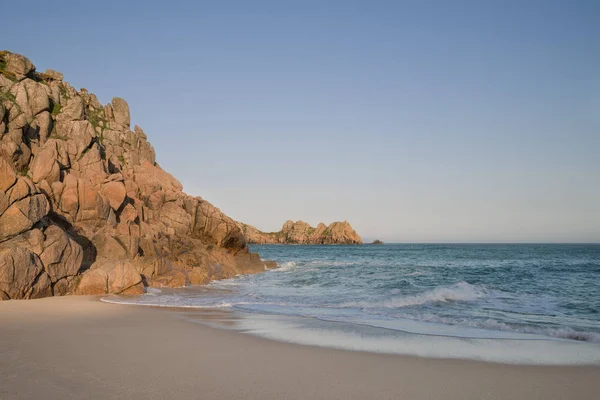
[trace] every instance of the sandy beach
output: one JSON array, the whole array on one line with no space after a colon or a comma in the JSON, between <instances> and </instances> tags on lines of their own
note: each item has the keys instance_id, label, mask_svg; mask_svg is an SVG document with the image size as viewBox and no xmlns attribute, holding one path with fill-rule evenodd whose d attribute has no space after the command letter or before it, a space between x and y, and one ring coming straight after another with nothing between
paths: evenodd
<instances>
[{"instance_id":1,"label":"sandy beach","mask_svg":"<svg viewBox=\"0 0 600 400\"><path fill-rule=\"evenodd\" d=\"M0 400L23 399L177 399L182 398L217 399L596 399L600 390L600 367L515 366L471 361L441 360L325 349L271 341L239 333L214 329L191 322L172 310L101 303L98 297L79 297L73 296L37 300L0 302Z\"/></svg>"}]
</instances>

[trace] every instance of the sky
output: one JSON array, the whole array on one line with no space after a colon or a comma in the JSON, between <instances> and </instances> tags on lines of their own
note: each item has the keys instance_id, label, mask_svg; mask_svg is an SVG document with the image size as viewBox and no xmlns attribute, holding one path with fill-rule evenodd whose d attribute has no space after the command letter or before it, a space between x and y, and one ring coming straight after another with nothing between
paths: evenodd
<instances>
[{"instance_id":1,"label":"sky","mask_svg":"<svg viewBox=\"0 0 600 400\"><path fill-rule=\"evenodd\" d=\"M0 29L0 48L27 55L41 72L48 67L62 72L73 86L90 90L105 104L115 95L128 100L134 124L140 125L157 151L157 162L181 181L187 193L204 197L233 218L273 232L289 219L312 223L348 220L364 239L392 242L600 242L600 1L441 1L130 1L58 1L48 2L3 2Z\"/></svg>"}]
</instances>

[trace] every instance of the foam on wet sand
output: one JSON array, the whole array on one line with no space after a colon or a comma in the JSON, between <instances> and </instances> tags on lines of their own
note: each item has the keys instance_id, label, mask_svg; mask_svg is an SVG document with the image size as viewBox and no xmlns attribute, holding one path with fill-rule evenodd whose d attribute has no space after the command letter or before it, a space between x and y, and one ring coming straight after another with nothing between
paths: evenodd
<instances>
[{"instance_id":1,"label":"foam on wet sand","mask_svg":"<svg viewBox=\"0 0 600 400\"><path fill-rule=\"evenodd\" d=\"M0 399L63 399L67 398L110 399L128 398L135 399L199 398L206 399L461 399L594 399L600 391L600 366L537 366L494 364L471 361L432 359L331 349L283 343L195 324L182 311L101 303L97 297L64 297L27 301L0 302ZM226 320L226 311L204 311L202 318Z\"/></svg>"}]
</instances>

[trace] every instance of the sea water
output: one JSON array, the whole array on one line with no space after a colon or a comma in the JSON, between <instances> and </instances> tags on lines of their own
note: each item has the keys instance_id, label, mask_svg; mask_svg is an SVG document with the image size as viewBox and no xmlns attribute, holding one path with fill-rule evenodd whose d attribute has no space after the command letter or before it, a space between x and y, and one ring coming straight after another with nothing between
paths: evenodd
<instances>
[{"instance_id":1,"label":"sea water","mask_svg":"<svg viewBox=\"0 0 600 400\"><path fill-rule=\"evenodd\" d=\"M510 244L388 244L355 246L306 246L260 245L250 246L264 258L278 261L279 268L255 275L245 275L196 288L153 290L135 299L111 297L109 301L188 308L225 308L235 311L235 329L269 338L311 345L366 351L436 357L464 358L515 363L546 364L600 364L600 245Z\"/></svg>"}]
</instances>

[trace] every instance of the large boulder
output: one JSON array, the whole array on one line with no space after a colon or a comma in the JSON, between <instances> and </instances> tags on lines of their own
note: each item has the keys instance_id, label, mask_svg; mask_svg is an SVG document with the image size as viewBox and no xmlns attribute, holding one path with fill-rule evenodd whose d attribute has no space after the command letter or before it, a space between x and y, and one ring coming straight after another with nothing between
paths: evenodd
<instances>
[{"instance_id":1,"label":"large boulder","mask_svg":"<svg viewBox=\"0 0 600 400\"><path fill-rule=\"evenodd\" d=\"M130 126L130 112L128 104L124 99L118 97L112 98L112 104L113 116L116 123L127 128L131 127Z\"/></svg>"},{"instance_id":2,"label":"large boulder","mask_svg":"<svg viewBox=\"0 0 600 400\"><path fill-rule=\"evenodd\" d=\"M87 121L72 121L58 120L55 127L56 136L68 141L67 150L72 160L78 160L89 147L96 136L96 134L91 124Z\"/></svg>"},{"instance_id":3,"label":"large boulder","mask_svg":"<svg viewBox=\"0 0 600 400\"><path fill-rule=\"evenodd\" d=\"M123 259L128 258L129 252L125 245L109 232L103 230L93 235L92 242L96 249L97 255L99 258L106 259Z\"/></svg>"},{"instance_id":4,"label":"large boulder","mask_svg":"<svg viewBox=\"0 0 600 400\"><path fill-rule=\"evenodd\" d=\"M50 134L53 125L53 121L51 115L48 111L43 111L38 113L25 129L25 135L30 144L37 146L43 145L47 140Z\"/></svg>"},{"instance_id":5,"label":"large boulder","mask_svg":"<svg viewBox=\"0 0 600 400\"><path fill-rule=\"evenodd\" d=\"M34 156L30 166L30 170L32 174L32 179L34 183L38 183L45 179L50 184L60 179L60 167L58 163L58 152L54 143L50 143L50 145L44 147Z\"/></svg>"},{"instance_id":6,"label":"large boulder","mask_svg":"<svg viewBox=\"0 0 600 400\"><path fill-rule=\"evenodd\" d=\"M64 96L60 98L61 104L60 113L56 116L57 121L82 121L85 117L84 108L84 104L82 98L78 96Z\"/></svg>"},{"instance_id":7,"label":"large boulder","mask_svg":"<svg viewBox=\"0 0 600 400\"><path fill-rule=\"evenodd\" d=\"M160 221L164 223L168 227L174 228L174 231L180 234L189 234L192 222L191 216L175 201L171 201L164 204L160 211Z\"/></svg>"},{"instance_id":8,"label":"large boulder","mask_svg":"<svg viewBox=\"0 0 600 400\"><path fill-rule=\"evenodd\" d=\"M193 233L195 236L222 247L236 251L240 250L246 247L246 242L242 231L236 222L207 201L198 198L194 214L195 217Z\"/></svg>"},{"instance_id":9,"label":"large boulder","mask_svg":"<svg viewBox=\"0 0 600 400\"><path fill-rule=\"evenodd\" d=\"M4 60L5 64L4 70L8 72L13 74L20 80L24 79L28 75L35 70L35 67L31 61L26 57L22 55L7 52L3 52L2 56Z\"/></svg>"},{"instance_id":10,"label":"large boulder","mask_svg":"<svg viewBox=\"0 0 600 400\"><path fill-rule=\"evenodd\" d=\"M39 221L48 214L50 207L45 195L41 194L36 194L26 197L11 204L0 216L0 242L15 236L32 228L34 224Z\"/></svg>"},{"instance_id":11,"label":"large boulder","mask_svg":"<svg viewBox=\"0 0 600 400\"><path fill-rule=\"evenodd\" d=\"M103 185L101 192L108 200L112 209L116 211L120 208L124 201L126 197L126 190L124 184L121 182L116 181L112 181Z\"/></svg>"},{"instance_id":12,"label":"large boulder","mask_svg":"<svg viewBox=\"0 0 600 400\"><path fill-rule=\"evenodd\" d=\"M30 120L36 115L44 111L49 110L50 104L49 98L44 85L30 79L25 79L11 87L10 92L14 97L16 106L12 109L16 112L23 112L28 120Z\"/></svg>"},{"instance_id":13,"label":"large boulder","mask_svg":"<svg viewBox=\"0 0 600 400\"><path fill-rule=\"evenodd\" d=\"M45 77L46 77L52 80L58 81L62 81L64 77L63 73L56 71L52 69L46 69L46 70L44 73Z\"/></svg>"},{"instance_id":14,"label":"large boulder","mask_svg":"<svg viewBox=\"0 0 600 400\"><path fill-rule=\"evenodd\" d=\"M83 273L78 286L76 290L76 294L88 295L109 294L107 293L120 294L141 294L145 292L142 277L129 260L120 260L118 261L107 261L99 265L95 265L89 270Z\"/></svg>"},{"instance_id":15,"label":"large boulder","mask_svg":"<svg viewBox=\"0 0 600 400\"><path fill-rule=\"evenodd\" d=\"M104 161L102 158L102 152L101 148L97 143L93 143L91 147L85 150L79 160L72 164L71 168L73 171L77 171L78 176L86 178L92 185L99 185L107 178L108 174L106 170Z\"/></svg>"},{"instance_id":16,"label":"large boulder","mask_svg":"<svg viewBox=\"0 0 600 400\"><path fill-rule=\"evenodd\" d=\"M38 257L31 251L25 247L12 244L2 244L0 247L0 297L7 299L24 299L44 297L52 295L51 282Z\"/></svg>"},{"instance_id":17,"label":"large boulder","mask_svg":"<svg viewBox=\"0 0 600 400\"><path fill-rule=\"evenodd\" d=\"M45 238L44 245L44 249L40 255L40 259L52 282L56 282L63 278L76 275L82 265L83 253L81 246L76 242L64 231L56 225L50 225L44 232Z\"/></svg>"},{"instance_id":18,"label":"large boulder","mask_svg":"<svg viewBox=\"0 0 600 400\"><path fill-rule=\"evenodd\" d=\"M165 192L181 192L183 188L182 184L170 174L164 171L161 167L146 160L144 160L138 165L134 166L133 173L133 181L139 186L141 197L147 197L156 191L161 190Z\"/></svg>"},{"instance_id":19,"label":"large boulder","mask_svg":"<svg viewBox=\"0 0 600 400\"><path fill-rule=\"evenodd\" d=\"M104 225L108 219L110 211L110 206L108 200L102 196L88 180L77 178L72 175L67 175L64 180L58 200L58 211L71 223L75 223L79 222L85 224L84 228Z\"/></svg>"}]
</instances>

